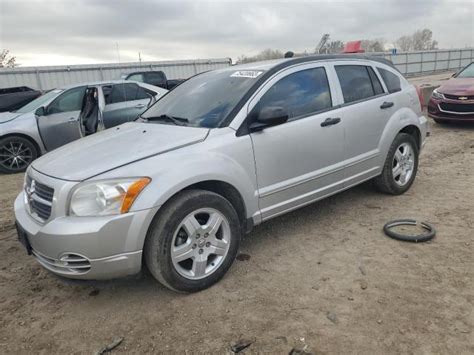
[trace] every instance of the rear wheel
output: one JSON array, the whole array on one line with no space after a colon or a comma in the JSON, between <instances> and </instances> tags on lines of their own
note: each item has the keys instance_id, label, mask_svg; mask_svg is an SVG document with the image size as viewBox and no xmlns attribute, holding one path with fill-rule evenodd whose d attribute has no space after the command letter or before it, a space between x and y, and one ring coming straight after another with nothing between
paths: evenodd
<instances>
[{"instance_id":1,"label":"rear wheel","mask_svg":"<svg viewBox=\"0 0 474 355\"><path fill-rule=\"evenodd\" d=\"M404 133L399 133L393 141L388 153L381 176L380 174L374 181L377 189L383 192L395 195L403 194L405 192L410 188L416 176L418 165L418 157L419 153L416 141L411 135Z\"/></svg>"},{"instance_id":2,"label":"rear wheel","mask_svg":"<svg viewBox=\"0 0 474 355\"><path fill-rule=\"evenodd\" d=\"M233 263L239 247L241 230L238 216L230 202L218 194L201 190L188 190L181 193L168 202L161 213L155 219L148 234L144 249L146 265L154 277L164 285L173 290L183 292L195 292L209 287L221 279Z\"/></svg>"},{"instance_id":3,"label":"rear wheel","mask_svg":"<svg viewBox=\"0 0 474 355\"><path fill-rule=\"evenodd\" d=\"M0 172L9 174L22 172L25 171L31 162L38 157L38 151L35 145L29 140L23 137L17 136L11 136L0 139Z\"/></svg>"}]
</instances>

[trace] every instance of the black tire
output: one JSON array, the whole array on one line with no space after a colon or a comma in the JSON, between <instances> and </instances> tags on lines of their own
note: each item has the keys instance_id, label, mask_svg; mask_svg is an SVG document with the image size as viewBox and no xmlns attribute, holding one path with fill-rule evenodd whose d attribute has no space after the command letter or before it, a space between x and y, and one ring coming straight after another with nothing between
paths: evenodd
<instances>
[{"instance_id":1,"label":"black tire","mask_svg":"<svg viewBox=\"0 0 474 355\"><path fill-rule=\"evenodd\" d=\"M215 193L203 190L185 190L166 203L154 219L149 229L144 248L144 254L146 265L153 276L161 283L172 290L179 292L196 292L210 287L221 279L231 266L237 254L241 238L241 227L237 213L229 201ZM227 219L230 230L230 242L227 253L217 269L207 277L196 280L184 277L176 270L171 257L171 249L174 234L186 216L201 208L211 208L217 210Z\"/></svg>"},{"instance_id":2,"label":"black tire","mask_svg":"<svg viewBox=\"0 0 474 355\"><path fill-rule=\"evenodd\" d=\"M395 138L391 145L384 164L382 174L375 178L374 181L375 187L381 192L394 195L399 195L405 193L412 185L416 176L418 165L419 150L416 142L412 135L404 133L399 133ZM398 185L392 173L394 157L397 150L403 143L409 144L414 152L414 165L412 174L409 180L402 186Z\"/></svg>"},{"instance_id":3,"label":"black tire","mask_svg":"<svg viewBox=\"0 0 474 355\"><path fill-rule=\"evenodd\" d=\"M8 136L0 139L0 172L8 174L20 173L25 171L31 162L37 158L39 154L39 152L35 144L28 139L20 136Z\"/></svg>"},{"instance_id":4,"label":"black tire","mask_svg":"<svg viewBox=\"0 0 474 355\"><path fill-rule=\"evenodd\" d=\"M433 239L436 234L435 228L431 225L425 222L420 222L419 225L428 232L418 235L404 235L391 230L391 228L396 226L403 225L416 226L417 224L416 220L406 219L396 220L388 222L384 225L383 229L385 234L390 237L397 240L408 242L412 242L416 243L421 242L425 242Z\"/></svg>"}]
</instances>

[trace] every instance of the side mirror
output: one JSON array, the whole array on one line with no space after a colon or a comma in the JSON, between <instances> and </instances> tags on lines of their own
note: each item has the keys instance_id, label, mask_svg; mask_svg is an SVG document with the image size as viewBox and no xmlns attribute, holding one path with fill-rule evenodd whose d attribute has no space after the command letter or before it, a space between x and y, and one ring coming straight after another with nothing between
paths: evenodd
<instances>
[{"instance_id":1,"label":"side mirror","mask_svg":"<svg viewBox=\"0 0 474 355\"><path fill-rule=\"evenodd\" d=\"M46 112L46 108L43 106L39 107L35 112L35 115L38 116L45 116Z\"/></svg>"},{"instance_id":2,"label":"side mirror","mask_svg":"<svg viewBox=\"0 0 474 355\"><path fill-rule=\"evenodd\" d=\"M287 111L285 108L277 106L271 106L269 107L265 107L259 111L256 117L256 120L252 123L250 127L251 131L255 132L256 131L260 131L267 127L278 125L284 123L288 120L289 116Z\"/></svg>"}]
</instances>

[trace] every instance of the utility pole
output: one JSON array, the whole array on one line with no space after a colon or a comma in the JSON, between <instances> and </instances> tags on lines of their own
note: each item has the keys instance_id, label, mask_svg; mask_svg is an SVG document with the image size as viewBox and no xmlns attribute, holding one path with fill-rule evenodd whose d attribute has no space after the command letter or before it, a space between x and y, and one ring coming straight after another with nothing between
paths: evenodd
<instances>
[{"instance_id":1,"label":"utility pole","mask_svg":"<svg viewBox=\"0 0 474 355\"><path fill-rule=\"evenodd\" d=\"M117 41L116 43L116 48L117 52L118 62L120 65L120 58L119 45Z\"/></svg>"}]
</instances>

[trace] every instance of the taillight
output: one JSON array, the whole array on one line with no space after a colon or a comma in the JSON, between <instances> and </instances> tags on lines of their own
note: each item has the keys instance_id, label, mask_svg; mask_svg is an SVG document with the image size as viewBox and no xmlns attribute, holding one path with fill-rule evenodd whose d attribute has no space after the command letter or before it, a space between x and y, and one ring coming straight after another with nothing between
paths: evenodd
<instances>
[{"instance_id":1,"label":"taillight","mask_svg":"<svg viewBox=\"0 0 474 355\"><path fill-rule=\"evenodd\" d=\"M419 86L415 85L416 90L418 95L421 110L423 111L424 106L424 98L422 89Z\"/></svg>"}]
</instances>

